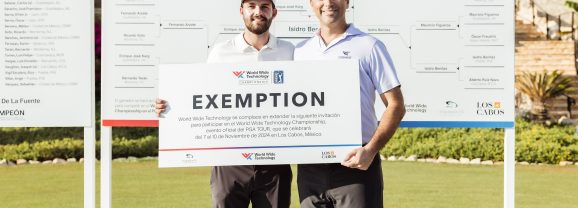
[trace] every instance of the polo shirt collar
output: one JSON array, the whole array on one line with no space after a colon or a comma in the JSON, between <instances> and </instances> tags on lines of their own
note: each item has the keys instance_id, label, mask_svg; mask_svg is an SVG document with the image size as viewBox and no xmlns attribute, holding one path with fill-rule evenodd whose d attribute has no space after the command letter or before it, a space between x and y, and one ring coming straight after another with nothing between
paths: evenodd
<instances>
[{"instance_id":1,"label":"polo shirt collar","mask_svg":"<svg viewBox=\"0 0 578 208\"><path fill-rule=\"evenodd\" d=\"M314 33L316 38L317 38L320 46L323 50L327 50L328 49L339 42L346 38L350 36L354 36L359 35L364 33L352 24L348 24L348 26L346 30L343 34L343 35L338 38L334 40L326 46L321 36L320 35L320 29L319 29Z\"/></svg>"},{"instance_id":2,"label":"polo shirt collar","mask_svg":"<svg viewBox=\"0 0 578 208\"><path fill-rule=\"evenodd\" d=\"M353 36L362 34L364 33L352 24L349 24L347 29L344 34L344 37Z\"/></svg>"},{"instance_id":3,"label":"polo shirt collar","mask_svg":"<svg viewBox=\"0 0 578 208\"><path fill-rule=\"evenodd\" d=\"M248 44L245 40L243 36L244 32L237 35L234 40L235 44L235 47L240 51L248 51L246 50L256 51L256 49L252 46ZM273 35L270 32L269 34L269 38L268 43L260 50L268 49L268 48L272 49L277 48L277 38Z\"/></svg>"}]
</instances>

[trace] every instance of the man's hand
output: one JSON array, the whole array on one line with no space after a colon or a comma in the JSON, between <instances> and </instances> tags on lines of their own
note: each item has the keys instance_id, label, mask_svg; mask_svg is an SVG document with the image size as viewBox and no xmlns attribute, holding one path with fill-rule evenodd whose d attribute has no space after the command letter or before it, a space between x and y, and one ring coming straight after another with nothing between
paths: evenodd
<instances>
[{"instance_id":1,"label":"man's hand","mask_svg":"<svg viewBox=\"0 0 578 208\"><path fill-rule=\"evenodd\" d=\"M353 168L363 170L367 170L372 163L373 160L377 152L373 151L369 149L365 147L360 147L353 150L349 153L347 154L345 158L341 163L341 165L351 168Z\"/></svg>"},{"instance_id":2,"label":"man's hand","mask_svg":"<svg viewBox=\"0 0 578 208\"><path fill-rule=\"evenodd\" d=\"M164 100L157 98L155 102L155 112L157 115L157 117L161 117L159 116L166 111L167 107L167 102Z\"/></svg>"},{"instance_id":3,"label":"man's hand","mask_svg":"<svg viewBox=\"0 0 578 208\"><path fill-rule=\"evenodd\" d=\"M381 148L383 148L388 141L393 135L398 127L401 120L405 114L405 110L402 93L401 94L400 85L380 95L383 102L386 106L386 110L383 114L380 122L370 141L364 146L353 150L353 151L346 155L345 159L341 163L342 165L350 168L354 168L363 170L367 170L371 164L375 156Z\"/></svg>"}]
</instances>

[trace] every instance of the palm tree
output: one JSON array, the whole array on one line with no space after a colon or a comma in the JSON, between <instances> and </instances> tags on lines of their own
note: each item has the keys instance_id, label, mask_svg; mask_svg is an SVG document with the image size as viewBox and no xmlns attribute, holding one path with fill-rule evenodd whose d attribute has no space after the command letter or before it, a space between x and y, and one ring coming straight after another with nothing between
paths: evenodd
<instances>
[{"instance_id":1,"label":"palm tree","mask_svg":"<svg viewBox=\"0 0 578 208\"><path fill-rule=\"evenodd\" d=\"M566 6L571 9L577 12L578 12L578 2L567 0L565 2L565 4Z\"/></svg>"},{"instance_id":2,"label":"palm tree","mask_svg":"<svg viewBox=\"0 0 578 208\"><path fill-rule=\"evenodd\" d=\"M533 103L531 113L537 117L538 121L544 121L548 119L548 112L546 106L547 101L561 95L566 94L572 91L572 77L564 77L560 71L555 70L550 73L543 71L542 73L532 72L533 73L523 72L523 74L516 77L516 88L521 92L527 95Z\"/></svg>"}]
</instances>

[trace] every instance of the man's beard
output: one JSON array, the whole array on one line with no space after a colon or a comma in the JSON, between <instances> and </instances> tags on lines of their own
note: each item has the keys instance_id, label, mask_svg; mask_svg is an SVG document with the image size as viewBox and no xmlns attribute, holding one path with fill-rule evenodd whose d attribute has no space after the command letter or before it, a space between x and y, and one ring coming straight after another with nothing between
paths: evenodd
<instances>
[{"instance_id":1,"label":"man's beard","mask_svg":"<svg viewBox=\"0 0 578 208\"><path fill-rule=\"evenodd\" d=\"M264 17L251 17L250 19L245 21L245 25L247 29L251 32L255 34L260 35L268 31L270 27L272 20L268 19ZM258 25L256 25L252 24L252 20L256 19L254 18L261 18L264 24Z\"/></svg>"}]
</instances>

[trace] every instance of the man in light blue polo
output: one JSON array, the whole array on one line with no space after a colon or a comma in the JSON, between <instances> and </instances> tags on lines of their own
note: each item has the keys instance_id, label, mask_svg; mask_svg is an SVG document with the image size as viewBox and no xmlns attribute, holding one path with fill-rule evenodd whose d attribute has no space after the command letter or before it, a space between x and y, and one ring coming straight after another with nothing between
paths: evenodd
<instances>
[{"instance_id":1,"label":"man in light blue polo","mask_svg":"<svg viewBox=\"0 0 578 208\"><path fill-rule=\"evenodd\" d=\"M346 10L349 6L349 0L310 0L311 8L319 20L320 27L313 37L297 45L295 51L294 60L303 60L357 59L359 63L362 123L362 138L364 146L354 150L346 156L341 164L306 164L298 166L298 185L301 207L340 207L344 208L383 207L383 182L380 158L378 152L394 134L405 112L404 104L399 82L390 56L382 42L361 31L354 26L346 24L345 15ZM379 126L375 115L374 104L376 91L387 108L380 119Z\"/></svg>"}]
</instances>

